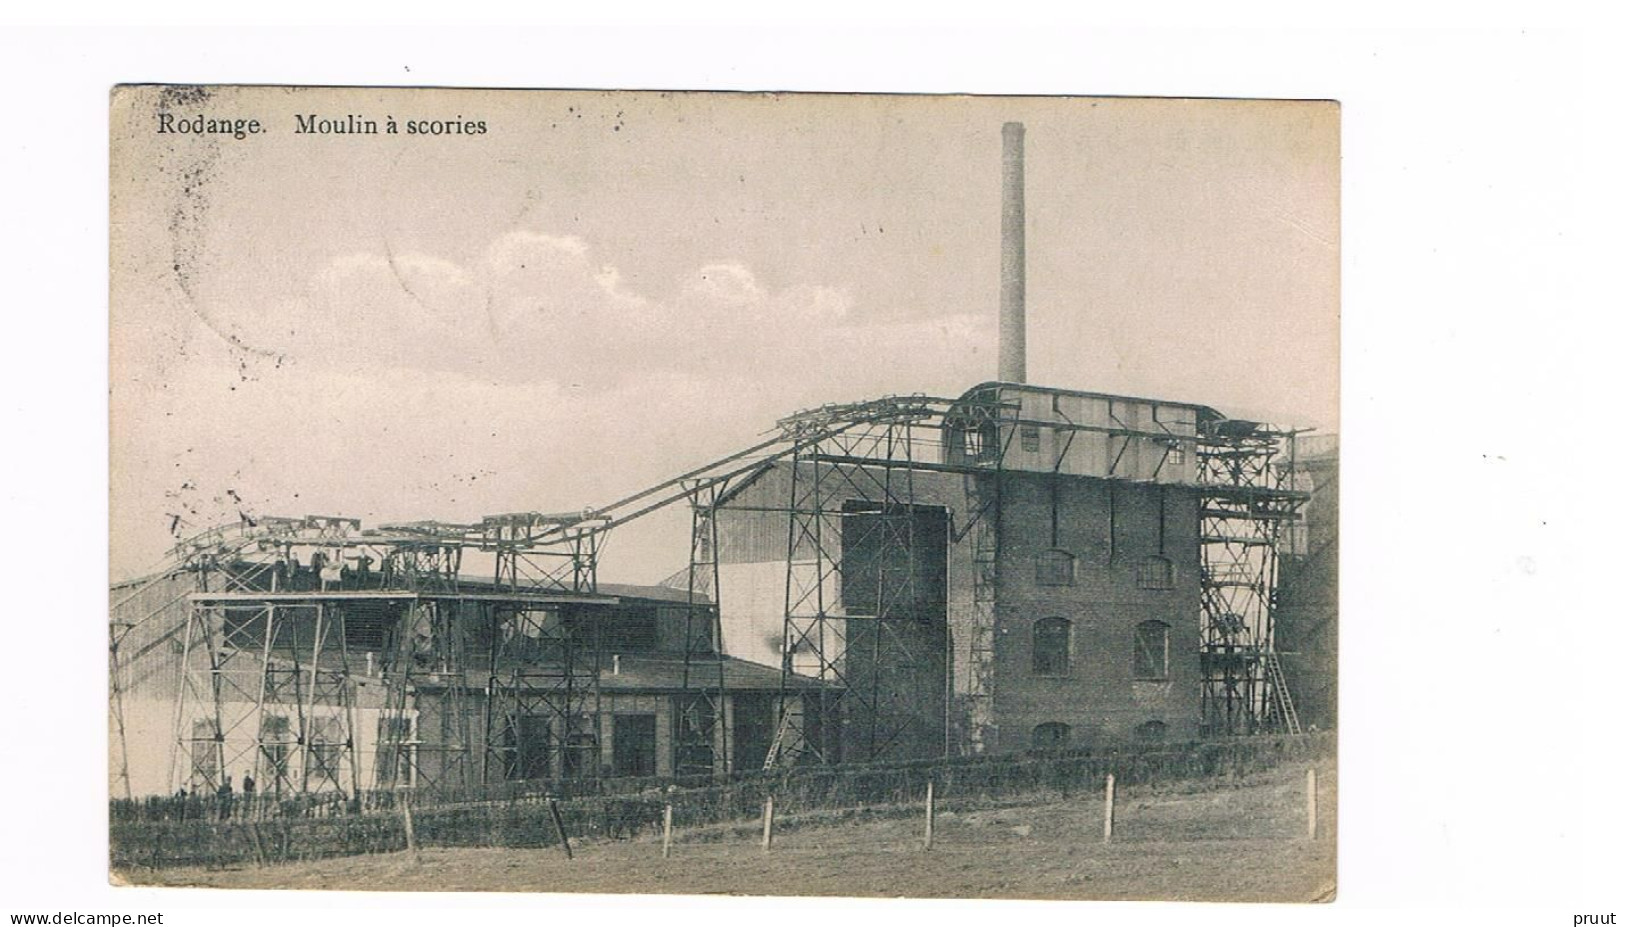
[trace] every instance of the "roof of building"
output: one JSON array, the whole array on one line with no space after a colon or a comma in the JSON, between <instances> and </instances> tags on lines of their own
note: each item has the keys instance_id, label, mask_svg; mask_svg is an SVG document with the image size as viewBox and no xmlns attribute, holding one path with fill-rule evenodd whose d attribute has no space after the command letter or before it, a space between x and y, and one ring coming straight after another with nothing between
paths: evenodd
<instances>
[{"instance_id":1,"label":"roof of building","mask_svg":"<svg viewBox=\"0 0 1625 927\"><path fill-rule=\"evenodd\" d=\"M619 656L618 669L613 655L606 654L602 662L599 680L601 689L607 691L679 691L684 689L684 661L682 657L644 654L623 654ZM721 661L723 687L727 690L779 691L782 672L777 668L725 655ZM716 661L707 656L696 658L690 669L689 690L717 685ZM784 682L791 689L815 689L829 685L814 678L792 674Z\"/></svg>"},{"instance_id":2,"label":"roof of building","mask_svg":"<svg viewBox=\"0 0 1625 927\"><path fill-rule=\"evenodd\" d=\"M688 605L688 589L661 585L621 584L599 582L595 593L560 593L569 596L574 600L600 598L607 603L624 604L656 603L670 605ZM184 569L171 569L136 578L109 583L109 591L115 595L160 579L185 573ZM466 576L459 577L458 585L460 592L473 593L506 591L498 587L493 576ZM376 591L380 597L398 597L403 590L380 590L353 590L355 598L365 598L363 591ZM695 593L695 604L709 604L709 598L703 594ZM433 597L453 594L425 590L424 597ZM522 590L526 593L549 594L549 589ZM307 590L314 597L321 594L316 590Z\"/></svg>"},{"instance_id":3,"label":"roof of building","mask_svg":"<svg viewBox=\"0 0 1625 927\"><path fill-rule=\"evenodd\" d=\"M678 655L625 654L615 655L603 654L598 680L600 691L619 694L683 692L717 687L717 661L710 655L696 656L690 668L688 683L685 687L684 658ZM782 686L795 690L834 688L834 684L794 673L782 679L780 669L726 655L721 659L722 687L729 692L778 692ZM419 688L434 688L441 684L440 678L431 673L413 678Z\"/></svg>"},{"instance_id":4,"label":"roof of building","mask_svg":"<svg viewBox=\"0 0 1625 927\"><path fill-rule=\"evenodd\" d=\"M973 401L977 393L993 389L1022 391L1035 393L1068 395L1095 399L1114 400L1170 406L1176 406L1193 409L1203 416L1215 420L1223 420L1229 418L1208 405L1175 400L1159 399L1111 394L1022 383L988 381L977 385L965 391L960 398L960 403Z\"/></svg>"},{"instance_id":5,"label":"roof of building","mask_svg":"<svg viewBox=\"0 0 1625 927\"><path fill-rule=\"evenodd\" d=\"M583 597L595 596L617 600L619 604L634 604L655 603L669 605L688 605L688 589L662 585L647 585L597 582L595 593L579 593ZM481 589L500 590L494 578L482 576L464 576L459 578L459 588L469 590ZM709 598L701 593L695 593L695 604L709 604Z\"/></svg>"}]
</instances>

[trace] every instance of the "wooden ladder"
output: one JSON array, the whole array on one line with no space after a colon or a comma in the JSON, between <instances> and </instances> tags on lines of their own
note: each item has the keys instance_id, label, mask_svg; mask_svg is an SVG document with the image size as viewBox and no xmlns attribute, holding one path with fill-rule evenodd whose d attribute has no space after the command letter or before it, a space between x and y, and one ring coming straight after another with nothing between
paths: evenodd
<instances>
[{"instance_id":1,"label":"wooden ladder","mask_svg":"<svg viewBox=\"0 0 1625 927\"><path fill-rule=\"evenodd\" d=\"M1265 664L1270 686L1278 712L1288 734L1301 734L1302 730L1296 710L1286 682L1278 656L1273 650L1265 654Z\"/></svg>"},{"instance_id":2,"label":"wooden ladder","mask_svg":"<svg viewBox=\"0 0 1625 927\"><path fill-rule=\"evenodd\" d=\"M770 745L763 767L764 771L771 770L775 767L779 754L782 748L785 736L790 727L790 713L787 706L781 709L779 723L773 739Z\"/></svg>"}]
</instances>

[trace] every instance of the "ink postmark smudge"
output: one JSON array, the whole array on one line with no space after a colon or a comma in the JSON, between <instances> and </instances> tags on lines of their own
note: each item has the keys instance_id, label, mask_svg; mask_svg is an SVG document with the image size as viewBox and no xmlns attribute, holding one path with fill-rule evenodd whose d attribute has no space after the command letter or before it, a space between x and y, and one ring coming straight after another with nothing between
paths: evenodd
<instances>
[{"instance_id":1,"label":"ink postmark smudge","mask_svg":"<svg viewBox=\"0 0 1625 927\"><path fill-rule=\"evenodd\" d=\"M199 297L197 276L205 265L205 245L210 206L210 191L217 181L219 164L222 154L220 142L214 138L193 136L171 150L175 161L173 199L168 211L167 230L170 247L170 270L188 308L205 327L236 351L280 361L279 353L251 345L212 317ZM184 115L198 112L216 98L213 89L201 86L167 86L159 88L155 115L170 113Z\"/></svg>"}]
</instances>

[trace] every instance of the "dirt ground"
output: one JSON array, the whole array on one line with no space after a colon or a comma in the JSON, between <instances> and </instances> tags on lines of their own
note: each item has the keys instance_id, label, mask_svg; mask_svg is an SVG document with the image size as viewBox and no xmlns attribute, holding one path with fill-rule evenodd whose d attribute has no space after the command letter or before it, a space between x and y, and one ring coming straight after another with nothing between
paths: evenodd
<instances>
[{"instance_id":1,"label":"dirt ground","mask_svg":"<svg viewBox=\"0 0 1625 927\"><path fill-rule=\"evenodd\" d=\"M790 815L780 819L770 853L761 849L758 824L678 831L671 859L661 858L659 837L577 843L573 861L553 849L423 849L420 862L407 853L342 858L261 868L185 869L120 873L114 877L134 883L236 888L783 895L787 894L892 897L1206 900L1307 902L1331 899L1335 889L1335 777L1330 767L1318 767L1319 836L1306 840L1305 766L1287 766L1238 783L1210 782L1119 790L1113 841L1102 844L1103 798L1099 795L977 807L945 803L937 816L934 847L923 851L923 810L902 808L864 816Z\"/></svg>"}]
</instances>

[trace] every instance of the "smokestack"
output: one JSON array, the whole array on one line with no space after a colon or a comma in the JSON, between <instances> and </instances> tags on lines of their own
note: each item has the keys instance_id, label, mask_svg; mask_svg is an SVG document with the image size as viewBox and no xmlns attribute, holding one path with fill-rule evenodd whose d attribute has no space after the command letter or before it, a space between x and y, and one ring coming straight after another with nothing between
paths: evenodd
<instances>
[{"instance_id":1,"label":"smokestack","mask_svg":"<svg viewBox=\"0 0 1625 927\"><path fill-rule=\"evenodd\" d=\"M1025 329L1025 221L1024 198L1024 125L1017 122L1006 122L1003 127L1003 162L1002 241L998 379L1003 382L1024 383L1026 379Z\"/></svg>"}]
</instances>

